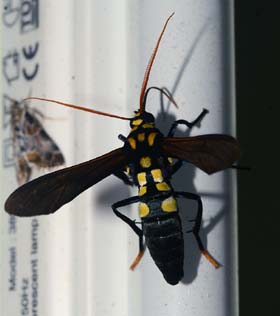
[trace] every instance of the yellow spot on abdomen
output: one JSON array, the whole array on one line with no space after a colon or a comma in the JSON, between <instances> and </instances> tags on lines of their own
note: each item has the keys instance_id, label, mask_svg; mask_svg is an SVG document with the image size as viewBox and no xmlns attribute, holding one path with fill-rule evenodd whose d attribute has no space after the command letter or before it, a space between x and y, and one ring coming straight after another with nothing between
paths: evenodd
<instances>
[{"instance_id":1,"label":"yellow spot on abdomen","mask_svg":"<svg viewBox=\"0 0 280 316\"><path fill-rule=\"evenodd\" d=\"M137 138L139 142L143 142L145 139L145 133L139 133L137 137Z\"/></svg>"},{"instance_id":2,"label":"yellow spot on abdomen","mask_svg":"<svg viewBox=\"0 0 280 316\"><path fill-rule=\"evenodd\" d=\"M136 148L136 142L134 138L130 137L129 136L128 141L132 149L135 150Z\"/></svg>"},{"instance_id":3,"label":"yellow spot on abdomen","mask_svg":"<svg viewBox=\"0 0 280 316\"><path fill-rule=\"evenodd\" d=\"M144 172L140 172L142 173L138 173L137 176L138 182L140 186L143 186L147 184L146 175L146 173Z\"/></svg>"},{"instance_id":4,"label":"yellow spot on abdomen","mask_svg":"<svg viewBox=\"0 0 280 316\"><path fill-rule=\"evenodd\" d=\"M171 166L173 162L173 159L170 157L168 157L168 161Z\"/></svg>"},{"instance_id":5,"label":"yellow spot on abdomen","mask_svg":"<svg viewBox=\"0 0 280 316\"><path fill-rule=\"evenodd\" d=\"M141 167L145 168L149 168L151 165L151 158L147 156L148 157L143 157L140 159L140 163Z\"/></svg>"},{"instance_id":6,"label":"yellow spot on abdomen","mask_svg":"<svg viewBox=\"0 0 280 316\"><path fill-rule=\"evenodd\" d=\"M160 169L154 169L152 170L151 171L151 172L154 182L162 182L163 180L163 178L162 173Z\"/></svg>"},{"instance_id":7,"label":"yellow spot on abdomen","mask_svg":"<svg viewBox=\"0 0 280 316\"><path fill-rule=\"evenodd\" d=\"M156 187L158 191L167 191L171 190L170 186L165 182L160 182L162 183L156 183Z\"/></svg>"},{"instance_id":8,"label":"yellow spot on abdomen","mask_svg":"<svg viewBox=\"0 0 280 316\"><path fill-rule=\"evenodd\" d=\"M139 193L138 191L139 196L141 196L145 195L147 191L147 187L145 186L140 186L139 189Z\"/></svg>"},{"instance_id":9,"label":"yellow spot on abdomen","mask_svg":"<svg viewBox=\"0 0 280 316\"><path fill-rule=\"evenodd\" d=\"M154 141L157 134L157 132L153 132L149 134L148 137L148 142L149 146L153 146L154 145Z\"/></svg>"},{"instance_id":10,"label":"yellow spot on abdomen","mask_svg":"<svg viewBox=\"0 0 280 316\"><path fill-rule=\"evenodd\" d=\"M142 202L140 202L139 205L140 216L141 218L147 216L149 213L149 208L147 204Z\"/></svg>"},{"instance_id":11,"label":"yellow spot on abdomen","mask_svg":"<svg viewBox=\"0 0 280 316\"><path fill-rule=\"evenodd\" d=\"M172 196L170 196L170 197L166 199L162 202L161 207L164 212L173 212L177 211L177 203L174 197Z\"/></svg>"}]
</instances>

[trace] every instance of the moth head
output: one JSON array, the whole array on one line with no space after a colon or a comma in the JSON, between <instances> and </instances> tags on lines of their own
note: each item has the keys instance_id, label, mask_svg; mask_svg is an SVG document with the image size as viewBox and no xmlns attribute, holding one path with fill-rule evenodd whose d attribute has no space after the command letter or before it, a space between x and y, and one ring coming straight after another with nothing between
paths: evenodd
<instances>
[{"instance_id":1,"label":"moth head","mask_svg":"<svg viewBox=\"0 0 280 316\"><path fill-rule=\"evenodd\" d=\"M136 127L138 127L144 124L148 124L152 126L154 126L155 122L155 120L154 116L150 113L145 111L141 113L139 109L138 111L135 111L135 115L131 120L130 124L131 128Z\"/></svg>"}]
</instances>

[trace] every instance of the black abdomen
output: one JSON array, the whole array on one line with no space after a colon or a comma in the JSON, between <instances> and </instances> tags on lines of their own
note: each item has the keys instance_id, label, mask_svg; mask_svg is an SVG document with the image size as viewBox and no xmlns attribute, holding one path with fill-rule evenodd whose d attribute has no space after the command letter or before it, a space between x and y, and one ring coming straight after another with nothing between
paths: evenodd
<instances>
[{"instance_id":1,"label":"black abdomen","mask_svg":"<svg viewBox=\"0 0 280 316\"><path fill-rule=\"evenodd\" d=\"M183 270L184 254L184 244L181 223L178 213L177 212L161 217L155 217L155 218L143 221L143 231L145 238L146 244L154 261L163 274L164 278L169 284L174 285L178 283L182 278L184 274Z\"/></svg>"}]
</instances>

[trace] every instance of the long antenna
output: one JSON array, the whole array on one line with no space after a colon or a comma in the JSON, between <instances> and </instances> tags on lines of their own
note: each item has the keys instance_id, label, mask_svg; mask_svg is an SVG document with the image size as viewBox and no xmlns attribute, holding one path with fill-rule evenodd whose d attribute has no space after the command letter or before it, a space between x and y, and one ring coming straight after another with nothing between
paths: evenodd
<instances>
[{"instance_id":1,"label":"long antenna","mask_svg":"<svg viewBox=\"0 0 280 316\"><path fill-rule=\"evenodd\" d=\"M154 89L159 91L168 98L168 99L177 109L179 108L176 102L170 92L165 88L160 88L155 86L151 86L153 87L150 87L146 90L144 95L143 102L144 110L145 108L146 102L148 94L150 91L150 90Z\"/></svg>"},{"instance_id":2,"label":"long antenna","mask_svg":"<svg viewBox=\"0 0 280 316\"><path fill-rule=\"evenodd\" d=\"M143 99L144 99L146 89L150 74L151 69L158 50L161 40L168 23L171 18L175 13L173 12L168 18L165 23L162 30L155 47L149 61L145 72L141 90L139 104L140 109L140 113L141 113L145 110L144 107Z\"/></svg>"},{"instance_id":3,"label":"long antenna","mask_svg":"<svg viewBox=\"0 0 280 316\"><path fill-rule=\"evenodd\" d=\"M116 118L124 120L131 120L131 118L124 117L108 113L95 110L85 107L75 105L62 102L50 99L45 98L33 97L29 97L24 99L25 100L38 100L45 101L49 102L54 103L68 107L84 111L100 115Z\"/></svg>"}]
</instances>

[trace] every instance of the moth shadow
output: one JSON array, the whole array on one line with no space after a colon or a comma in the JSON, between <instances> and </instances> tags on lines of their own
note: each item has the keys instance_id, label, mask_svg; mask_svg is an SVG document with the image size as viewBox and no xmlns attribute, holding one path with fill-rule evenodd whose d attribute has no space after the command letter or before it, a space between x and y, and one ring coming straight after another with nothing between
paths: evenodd
<instances>
[{"instance_id":1,"label":"moth shadow","mask_svg":"<svg viewBox=\"0 0 280 316\"><path fill-rule=\"evenodd\" d=\"M187 232L191 231L193 224L192 220L196 217L198 206L197 202L193 200L178 198L179 212L181 219L184 238L184 252L185 256L184 263L184 276L181 282L187 284L191 283L196 278L198 271L199 263L201 259L201 252L200 252L196 241L193 234ZM194 180L197 167L187 163L175 174L174 174L171 180L174 190L193 193L202 197L202 204L203 202L203 195L217 199L224 198L224 195L216 195L211 193L205 192L201 194L197 191L194 184ZM161 106L162 110L158 114L156 120L156 124L163 134L166 136L172 124L176 119L176 118L173 114L164 112L164 106ZM209 224L205 228L202 221L200 232L200 236L204 246L207 250L207 236L222 218L224 215L224 208L210 220ZM176 137L190 137L190 128L185 131L179 130L176 133ZM201 121L194 127L196 128L201 126L202 122ZM189 119L191 120L195 119L195 117Z\"/></svg>"},{"instance_id":2,"label":"moth shadow","mask_svg":"<svg viewBox=\"0 0 280 316\"><path fill-rule=\"evenodd\" d=\"M108 185L106 182L104 188L97 194L96 199L98 205L106 206L106 209L108 209L111 216L114 216L119 222L119 220L114 214L112 210L111 205L115 203L124 199L126 199L132 196L131 191L129 186L125 184L120 180L115 177L114 181L108 181ZM125 213L130 214L130 212L125 211L131 206L126 206L128 207L123 207L121 210ZM137 194L137 190L135 190L135 195ZM125 223L122 224L126 225Z\"/></svg>"},{"instance_id":3,"label":"moth shadow","mask_svg":"<svg viewBox=\"0 0 280 316\"><path fill-rule=\"evenodd\" d=\"M196 217L198 205L196 201L179 198L178 202L179 208L179 212L182 222L182 226L184 237L184 252L185 256L184 263L184 276L181 282L187 284L192 282L196 278L201 255L196 241L192 233L189 234L185 233L192 229L193 222L189 222ZM174 174L171 180L174 190L193 193L202 197L204 196L195 189L194 180L196 172L196 167L187 163L175 174ZM200 29L181 64L173 85L170 91L170 95L173 97L187 68L198 45L205 33L210 22L208 19L205 24ZM170 102L167 103L166 112L164 109L164 102L163 97L161 94L160 99L161 110L158 114L156 120L156 124L163 134L167 135L171 126L176 119L174 115L168 112L170 106ZM200 232L200 236L204 246L207 250L207 236L224 215L224 210L221 210L210 222L207 227L203 227L203 218ZM176 137L189 137L191 129L187 129L186 131L178 130L176 133ZM199 128L203 122L203 117L195 126L195 128ZM197 113L196 117L190 118L181 118L191 121L197 117L199 113Z\"/></svg>"},{"instance_id":4,"label":"moth shadow","mask_svg":"<svg viewBox=\"0 0 280 316\"><path fill-rule=\"evenodd\" d=\"M199 263L204 260L214 269L215 269L201 254L196 241L192 233L188 234L184 233L187 229L188 232L190 230L190 226L186 215L182 216L182 211L181 214L182 222L185 244L184 248L185 253L184 268L184 276L181 282L185 284L189 284L193 282L197 276L198 273ZM223 218L225 214L226 208L227 207L223 207L213 218L212 216L209 222L206 226L203 225L204 221L202 221L202 225L200 231L200 236L203 244L206 250L207 249L211 255L214 249L208 249L208 245L207 238L208 235ZM223 266L223 262L220 262L219 259L214 256L217 261ZM190 211L190 212L194 212L193 207ZM183 211L184 204L181 209Z\"/></svg>"}]
</instances>

